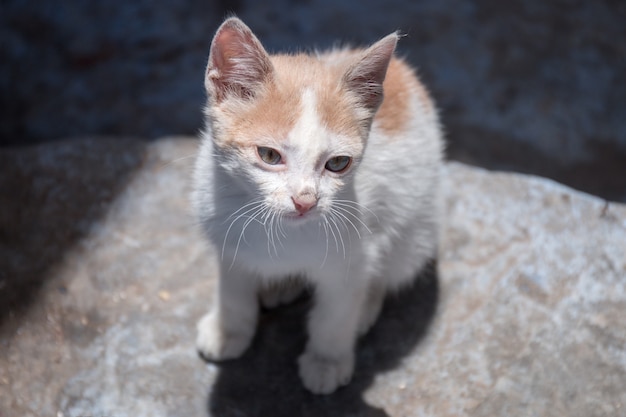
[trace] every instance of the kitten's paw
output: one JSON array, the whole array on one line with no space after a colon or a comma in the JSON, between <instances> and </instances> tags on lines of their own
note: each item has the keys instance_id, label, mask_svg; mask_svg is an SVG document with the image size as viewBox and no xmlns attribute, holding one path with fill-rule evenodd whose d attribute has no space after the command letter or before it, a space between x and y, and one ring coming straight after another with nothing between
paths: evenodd
<instances>
[{"instance_id":1,"label":"kitten's paw","mask_svg":"<svg viewBox=\"0 0 626 417\"><path fill-rule=\"evenodd\" d=\"M353 374L354 362L354 355L351 353L338 358L332 358L324 357L306 350L298 359L299 365L299 373L304 386L310 391L316 394L330 394L339 387L348 384Z\"/></svg>"},{"instance_id":2,"label":"kitten's paw","mask_svg":"<svg viewBox=\"0 0 626 417\"><path fill-rule=\"evenodd\" d=\"M290 282L271 285L263 288L260 292L260 299L261 305L265 308L274 308L280 305L288 304L294 301L303 293L304 289L303 283L296 281L288 281Z\"/></svg>"},{"instance_id":3,"label":"kitten's paw","mask_svg":"<svg viewBox=\"0 0 626 417\"><path fill-rule=\"evenodd\" d=\"M198 351L205 360L214 361L218 361L237 358L242 355L250 343L253 336L252 332L240 331L229 331L224 329L216 314L212 313L208 313L197 323L197 335L196 346Z\"/></svg>"}]
</instances>

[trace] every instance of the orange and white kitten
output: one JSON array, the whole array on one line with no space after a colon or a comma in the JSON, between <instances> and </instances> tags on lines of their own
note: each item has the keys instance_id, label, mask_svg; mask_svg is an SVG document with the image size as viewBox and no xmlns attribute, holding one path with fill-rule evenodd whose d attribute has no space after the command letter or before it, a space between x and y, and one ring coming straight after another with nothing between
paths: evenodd
<instances>
[{"instance_id":1,"label":"orange and white kitten","mask_svg":"<svg viewBox=\"0 0 626 417\"><path fill-rule=\"evenodd\" d=\"M207 360L223 360L238 357L246 350L255 333L260 301L272 305L295 298L299 291L290 277L299 276L314 288L314 304L308 320L309 339L304 353L299 357L299 372L304 386L314 393L329 393L348 382L353 374L355 339L369 329L380 313L386 291L408 283L434 254L437 246L438 182L443 146L436 112L427 93L410 68L393 54L399 35L394 32L364 50L343 49L319 54L269 55L249 28L238 18L229 18L220 26L212 42L205 81L208 98L205 129L195 171L194 204L208 238L218 248L220 275L212 310L198 322L197 348ZM292 285L275 285L286 281Z\"/></svg>"}]
</instances>

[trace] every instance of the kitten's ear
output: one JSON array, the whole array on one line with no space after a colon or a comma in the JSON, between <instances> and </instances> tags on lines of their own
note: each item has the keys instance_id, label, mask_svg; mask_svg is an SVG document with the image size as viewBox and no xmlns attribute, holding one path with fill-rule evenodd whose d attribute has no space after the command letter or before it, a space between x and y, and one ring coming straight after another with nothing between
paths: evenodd
<instances>
[{"instance_id":1,"label":"kitten's ear","mask_svg":"<svg viewBox=\"0 0 626 417\"><path fill-rule=\"evenodd\" d=\"M269 56L257 38L252 32L240 19L233 17L226 20L218 29L213 39L205 77L205 87L211 98L219 103L230 95L245 99L253 97L258 88L273 74L273 68Z\"/></svg>"},{"instance_id":2,"label":"kitten's ear","mask_svg":"<svg viewBox=\"0 0 626 417\"><path fill-rule=\"evenodd\" d=\"M361 56L348 70L344 76L343 81L345 86L351 91L358 95L363 105L373 112L377 110L383 99L383 84L389 63L393 55L399 36L398 32L394 32L378 41L367 49Z\"/></svg>"}]
</instances>

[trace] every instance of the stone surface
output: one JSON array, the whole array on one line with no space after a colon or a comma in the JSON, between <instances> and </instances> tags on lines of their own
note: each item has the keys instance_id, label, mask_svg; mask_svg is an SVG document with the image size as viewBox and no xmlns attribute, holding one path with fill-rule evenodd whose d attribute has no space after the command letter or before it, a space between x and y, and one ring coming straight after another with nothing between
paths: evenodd
<instances>
[{"instance_id":1,"label":"stone surface","mask_svg":"<svg viewBox=\"0 0 626 417\"><path fill-rule=\"evenodd\" d=\"M252 348L240 359L217 365L203 363L194 351L194 322L207 310L215 283L214 253L203 243L188 209L189 176L196 145L193 139L171 138L148 143L129 139L88 139L0 152L0 417L57 416L151 416L489 416L514 415L590 417L623 415L626 407L626 207L583 194L542 178L484 171L456 163L447 164L444 174L446 212L439 258L409 290L388 299L381 320L359 344L356 375L350 385L327 397L306 393L298 379L295 360L305 341L303 322L310 301L304 298L292 305L264 312Z\"/></svg>"},{"instance_id":2,"label":"stone surface","mask_svg":"<svg viewBox=\"0 0 626 417\"><path fill-rule=\"evenodd\" d=\"M135 0L131 2L64 0L61 4L6 0L0 6L0 143L22 144L90 134L135 135L154 138L167 134L194 134L201 126L204 100L203 75L212 34L227 11L234 11L250 24L270 50L279 51L328 47L338 42L369 43L396 29L405 33L398 50L417 67L441 109L451 158L487 167L534 173L552 178L606 198L626 201L626 99L626 83L622 82L626 67L626 3L619 1L474 0L420 0L361 0L357 1L249 0Z\"/></svg>"}]
</instances>

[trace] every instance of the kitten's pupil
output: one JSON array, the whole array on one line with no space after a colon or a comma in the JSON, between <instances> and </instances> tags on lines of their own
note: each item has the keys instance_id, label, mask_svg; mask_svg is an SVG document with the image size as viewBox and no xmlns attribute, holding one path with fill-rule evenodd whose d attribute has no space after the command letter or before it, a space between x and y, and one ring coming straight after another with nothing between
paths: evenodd
<instances>
[{"instance_id":1,"label":"kitten's pupil","mask_svg":"<svg viewBox=\"0 0 626 417\"><path fill-rule=\"evenodd\" d=\"M280 153L276 150L272 148L268 147L257 147L257 152L262 161L268 164L272 165L276 165L280 163L282 159Z\"/></svg>"},{"instance_id":2,"label":"kitten's pupil","mask_svg":"<svg viewBox=\"0 0 626 417\"><path fill-rule=\"evenodd\" d=\"M338 173L347 169L351 162L351 158L347 156L337 156L328 160L325 166L326 169L332 172Z\"/></svg>"}]
</instances>

